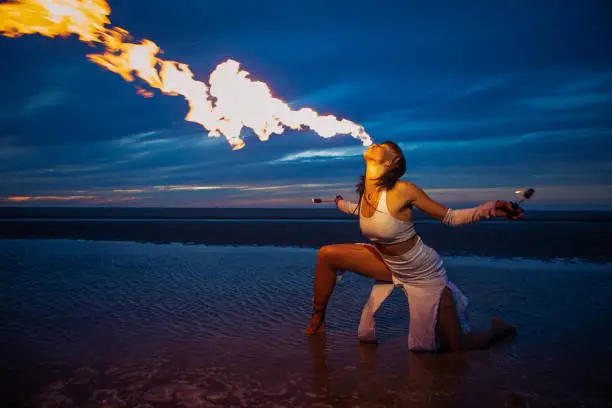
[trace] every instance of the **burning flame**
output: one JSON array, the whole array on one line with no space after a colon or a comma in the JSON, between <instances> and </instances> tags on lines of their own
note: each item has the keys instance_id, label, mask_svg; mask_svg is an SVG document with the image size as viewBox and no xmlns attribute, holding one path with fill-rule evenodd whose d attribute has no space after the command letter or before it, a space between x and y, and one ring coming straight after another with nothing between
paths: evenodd
<instances>
[{"instance_id":1,"label":"burning flame","mask_svg":"<svg viewBox=\"0 0 612 408\"><path fill-rule=\"evenodd\" d=\"M138 43L133 43L128 31L118 27L107 27L111 10L106 0L17 0L0 4L0 32L5 36L14 38L27 34L39 34L49 37L76 35L81 41L92 44L100 44L104 49L102 53L86 55L90 60L110 71L119 74L127 81L134 81L136 77L167 95L182 96L187 100L190 108L185 120L200 124L207 130L210 137L225 137L235 151L246 145L239 135L244 127L251 128L261 141L267 141L272 134L282 134L286 128L297 130L307 127L325 139L340 134L346 134L358 139L366 146L372 144L372 140L363 127L346 119L339 119L332 115L322 116L310 108L292 110L286 102L274 97L267 83L250 80L248 72L240 69L240 63L230 59L218 65L209 78L209 84L195 80L188 65L159 58L160 49L154 42L145 39ZM139 89L138 93L145 97L153 96L149 90Z\"/></svg>"}]
</instances>

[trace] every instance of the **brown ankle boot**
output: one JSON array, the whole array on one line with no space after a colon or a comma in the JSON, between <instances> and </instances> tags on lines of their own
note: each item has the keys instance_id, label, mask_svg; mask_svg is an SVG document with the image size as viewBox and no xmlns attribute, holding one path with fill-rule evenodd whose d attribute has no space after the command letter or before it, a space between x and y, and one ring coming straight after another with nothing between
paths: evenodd
<instances>
[{"instance_id":1,"label":"brown ankle boot","mask_svg":"<svg viewBox=\"0 0 612 408\"><path fill-rule=\"evenodd\" d=\"M319 333L325 332L325 321L324 323L326 308L325 306L321 307L313 306L313 309L311 319L306 329L305 330L305 334L309 335L313 335Z\"/></svg>"}]
</instances>

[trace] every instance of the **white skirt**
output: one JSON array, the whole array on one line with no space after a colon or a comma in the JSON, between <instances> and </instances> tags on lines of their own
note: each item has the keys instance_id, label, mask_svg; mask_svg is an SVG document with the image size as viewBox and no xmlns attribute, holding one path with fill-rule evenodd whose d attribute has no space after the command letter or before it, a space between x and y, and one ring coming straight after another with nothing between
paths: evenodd
<instances>
[{"instance_id":1,"label":"white skirt","mask_svg":"<svg viewBox=\"0 0 612 408\"><path fill-rule=\"evenodd\" d=\"M408 298L410 319L409 326L408 349L415 351L431 351L439 349L435 333L441 296L444 289L448 287L452 292L462 329L466 332L470 330L467 318L468 299L459 289L456 285L449 281L441 258L437 252L423 243L419 236L417 242L411 250L399 256L389 256L378 252L392 273L393 282L376 281L369 297L362 311L358 334L360 341L376 341L375 330L375 314L385 300L395 287L401 287Z\"/></svg>"}]
</instances>

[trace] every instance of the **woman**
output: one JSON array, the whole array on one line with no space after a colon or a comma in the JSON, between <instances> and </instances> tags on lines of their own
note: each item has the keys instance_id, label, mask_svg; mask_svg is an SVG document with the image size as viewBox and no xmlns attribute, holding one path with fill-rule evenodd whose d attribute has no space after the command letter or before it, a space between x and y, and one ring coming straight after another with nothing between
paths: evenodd
<instances>
[{"instance_id":1,"label":"woman","mask_svg":"<svg viewBox=\"0 0 612 408\"><path fill-rule=\"evenodd\" d=\"M315 273L312 319L304 332L311 335L323 331L326 307L336 282L336 271L349 270L380 281L392 282L403 287L408 297L410 309L410 332L408 340L409 350L431 351L438 349L464 350L486 347L495 339L513 333L514 328L505 324L501 319L493 318L490 331L472 332L466 322L460 322L457 305L457 300L467 303L467 299L448 279L442 260L436 251L424 244L413 228L412 213L414 207L450 226L457 226L476 222L494 216L518 219L523 214L513 210L511 203L503 201L492 201L470 209L452 210L434 201L416 185L399 180L406 170L406 161L400 148L392 142L371 145L364 154L366 169L357 188L360 199L358 204L337 197L336 204L341 211L351 214L359 215L361 232L374 244L341 244L324 246L318 251Z\"/></svg>"}]
</instances>

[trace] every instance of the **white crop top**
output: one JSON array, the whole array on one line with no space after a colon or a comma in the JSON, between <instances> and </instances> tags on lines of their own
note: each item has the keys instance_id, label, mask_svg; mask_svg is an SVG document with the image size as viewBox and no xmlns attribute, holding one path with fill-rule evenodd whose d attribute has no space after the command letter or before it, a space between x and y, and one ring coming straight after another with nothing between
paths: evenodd
<instances>
[{"instance_id":1,"label":"white crop top","mask_svg":"<svg viewBox=\"0 0 612 408\"><path fill-rule=\"evenodd\" d=\"M362 234L373 242L384 244L392 244L405 241L416 235L413 222L409 221L398 220L390 214L387 206L386 193L384 189L381 194L377 208L373 216L369 217L365 217L360 213L360 227Z\"/></svg>"}]
</instances>

